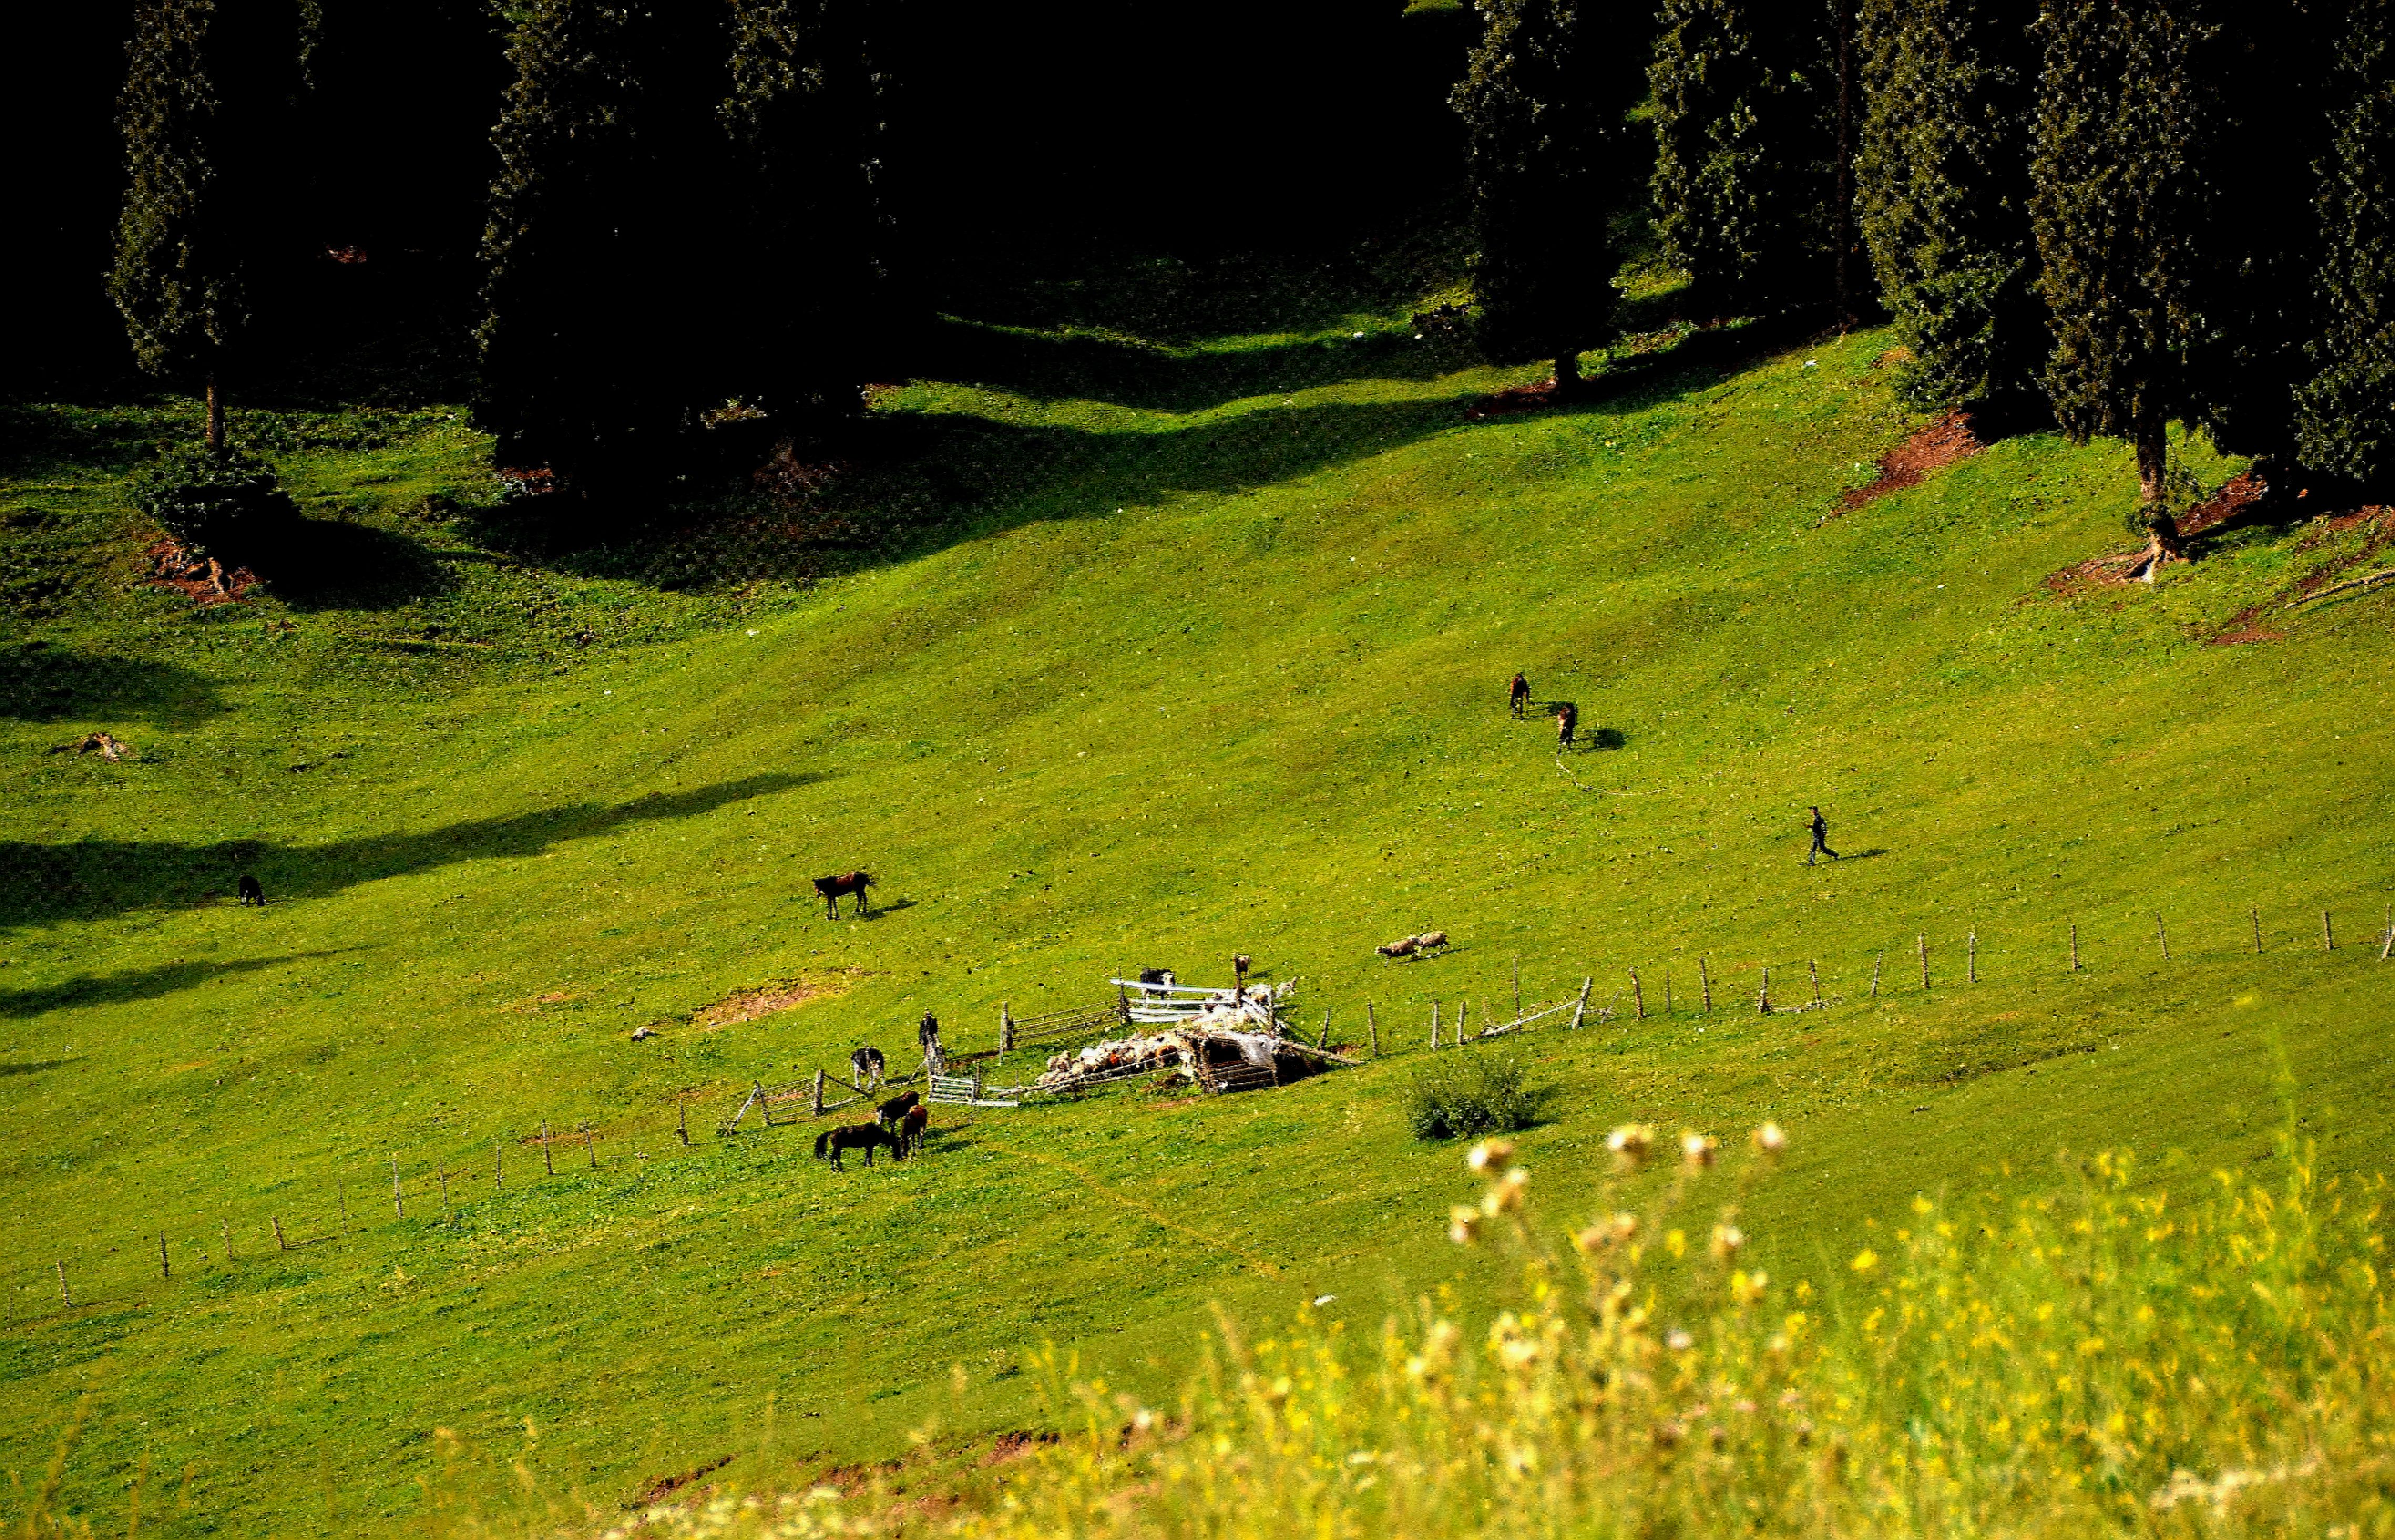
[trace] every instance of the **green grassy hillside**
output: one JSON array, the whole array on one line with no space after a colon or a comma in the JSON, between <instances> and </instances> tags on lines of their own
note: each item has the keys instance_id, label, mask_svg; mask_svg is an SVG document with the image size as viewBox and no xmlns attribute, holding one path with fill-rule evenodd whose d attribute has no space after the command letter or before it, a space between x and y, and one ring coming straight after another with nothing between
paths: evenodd
<instances>
[{"instance_id":1,"label":"green grassy hillside","mask_svg":"<svg viewBox=\"0 0 2395 1540\"><path fill-rule=\"evenodd\" d=\"M1594 987L1600 1007L1639 968L1647 1015L1526 1040L1548 1114L1523 1144L1557 1203L1622 1117L1730 1130L1773 1116L1796 1136L1787 1175L1755 1206L1779 1277L1806 1276L1915 1191L2030 1179L2056 1151L2123 1143L2210 1165L2266 1158L2282 1050L2330 1171L2379 1165L2394 1118L2375 935L2390 885L2374 817L2390 788L2384 597L2335 599L2253 626L2248 612L2383 538L2361 520L2248 529L2149 588L2054 580L2122 537L2134 486L2123 449L2018 437L1853 509L1841 502L1907 434L1875 333L1771 350L1725 328L1618 347L1597 400L1568 410L1468 415L1491 391L1532 377L1405 326L1409 290L1271 292L1175 270L1052 293L953 323L954 376L885 390L877 425L927 458L856 476L831 509L527 559L474 520L425 517L428 494L489 504L483 446L449 411L255 417L311 514L311 567L248 603L203 609L139 585L141 533L117 480L188 408L28 408L8 420L0 699L0 1060L9 1297L0 1463L31 1477L80 1391L98 1395L67 1497L115 1523L138 1479L173 1533L352 1532L415 1512L444 1426L487 1444L534 1438L539 1468L612 1508L717 1458L880 1458L947 1404L951 1363L973 1385L967 1436L1038 1417L1024 1354L1051 1339L1131 1388L1173 1385L1216 1302L1270 1316L1322 1294L1364 1321L1415 1288L1486 1285L1486 1263L1425 1246L1459 1183L1455 1151L1408 1143L1396 1103L1436 998L1480 1012ZM1277 1090L1210 1101L1135 1093L946 1120L922 1162L827 1175L800 1125L716 1136L749 1084L838 1067L859 1041L899 1052L927 1005L964 1048L990 1046L1001 1001L1020 1014L1102 998L1118 966L1212 978L1237 949L1355 1043L1370 1007L1391 1058ZM1589 751L1559 762L1550 723L1507 718L1504 680L1521 668L1542 701L1576 701ZM828 922L808 879L862 866L880 875L876 918ZM1459 943L1448 957L1389 967L1374 944L1437 926ZM137 744L136 763L42 752L97 726ZM1805 868L1804 809L1819 802L1846 861ZM1822 1014L1755 1014L1760 968L1783 1006L1809 1002L1808 962L1835 1001ZM708 1008L769 985L810 997L761 1019ZM242 871L275 902L235 908ZM2207 484L2237 467L2187 449ZM1692 1012L1701 955L1715 1010Z\"/></svg>"}]
</instances>

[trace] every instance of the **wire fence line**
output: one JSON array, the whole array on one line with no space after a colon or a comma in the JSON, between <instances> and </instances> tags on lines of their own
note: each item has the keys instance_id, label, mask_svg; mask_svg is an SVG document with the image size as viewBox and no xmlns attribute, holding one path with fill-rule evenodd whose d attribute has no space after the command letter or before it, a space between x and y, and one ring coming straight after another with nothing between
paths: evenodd
<instances>
[{"instance_id":1,"label":"wire fence line","mask_svg":"<svg viewBox=\"0 0 2395 1540\"><path fill-rule=\"evenodd\" d=\"M339 1164L316 1179L284 1178L266 1196L170 1216L116 1229L112 1236L17 1244L18 1256L0 1265L0 1329L73 1310L137 1305L187 1282L237 1270L271 1280L278 1269L298 1275L328 1245L383 1226L455 1216L463 1204L506 1192L549 1191L559 1184L679 1158L758 1130L815 1121L812 1103L795 1094L774 1096L761 1079L606 1120L533 1121L423 1156L397 1155L370 1166ZM1372 1001L1326 1009L1318 1036L1375 1060L1455 1047L1524 1033L1619 1027L1643 1020L1831 1011L1847 1001L2064 979L2127 962L2154 967L2220 956L2269 957L2313 952L2385 962L2395 956L2395 908L2382 907L2379 927L2340 939L2335 910L2308 911L2293 925L2249 905L2232 927L2214 918L2175 931L2165 911L2126 935L2107 927L2100 941L2072 921L1996 938L1966 929L1934 940L1925 929L1877 948L1827 981L1815 959L1726 960L1729 954L1701 954L1589 975L1561 994L1523 1001L1518 967L1493 990L1418 991L1405 1019Z\"/></svg>"}]
</instances>

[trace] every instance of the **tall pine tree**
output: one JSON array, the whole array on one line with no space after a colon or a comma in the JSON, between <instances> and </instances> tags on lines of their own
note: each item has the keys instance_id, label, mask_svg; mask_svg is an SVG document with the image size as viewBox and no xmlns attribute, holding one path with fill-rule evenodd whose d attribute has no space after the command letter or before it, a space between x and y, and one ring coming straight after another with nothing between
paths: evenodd
<instances>
[{"instance_id":1,"label":"tall pine tree","mask_svg":"<svg viewBox=\"0 0 2395 1540\"><path fill-rule=\"evenodd\" d=\"M118 110L128 178L107 287L124 319L138 364L152 375L196 378L205 390L207 444L224 454L227 380L251 322L252 295L262 266L274 259L281 231L272 188L281 138L299 86L299 18L296 6L266 0L139 0L127 50L130 65Z\"/></svg>"},{"instance_id":2,"label":"tall pine tree","mask_svg":"<svg viewBox=\"0 0 2395 1540\"><path fill-rule=\"evenodd\" d=\"M2042 268L2038 284L2051 313L2053 342L2043 380L2057 418L2076 442L2099 434L2134 441L2140 494L2147 507L2159 507L2166 494L2168 426L2209 423L2222 393L2228 361L2218 313L2227 279L2220 255L2218 191L2212 178L2222 134L2221 33L2203 0L2047 0L2039 26L2044 57L2032 159L2031 209Z\"/></svg>"},{"instance_id":3,"label":"tall pine tree","mask_svg":"<svg viewBox=\"0 0 2395 1540\"><path fill-rule=\"evenodd\" d=\"M1478 252L1474 269L1480 346L1499 360L1553 359L1557 389L1568 392L1579 384L1578 353L1609 338L1618 255L1608 236L1608 213L1628 181L1622 171L1625 116L1634 99L1627 72L1603 67L1621 49L1618 17L1601 14L1593 0L1475 0L1484 31L1450 99L1466 129L1466 161Z\"/></svg>"},{"instance_id":4,"label":"tall pine tree","mask_svg":"<svg viewBox=\"0 0 2395 1540\"><path fill-rule=\"evenodd\" d=\"M499 159L483 244L485 271L474 418L494 433L503 461L547 465L586 494L619 488L662 470L710 392L709 344L733 252L721 236L723 140L713 121L728 40L715 12L666 0L533 0L509 49L513 73L493 137Z\"/></svg>"},{"instance_id":5,"label":"tall pine tree","mask_svg":"<svg viewBox=\"0 0 2395 1540\"><path fill-rule=\"evenodd\" d=\"M1836 68L1832 10L1808 0L1664 0L1650 81L1658 153L1651 182L1659 233L1666 259L1688 272L1697 291L1711 303L1740 310L1816 303L1831 297L1835 217Z\"/></svg>"},{"instance_id":6,"label":"tall pine tree","mask_svg":"<svg viewBox=\"0 0 2395 1540\"><path fill-rule=\"evenodd\" d=\"M2309 350L2319 373L2296 391L2296 440L2300 460L2310 468L2380 486L2395 479L2395 55L2388 0L2356 0L2351 30L2338 59L2347 98L2336 118L2334 151L2321 165L2318 213L2326 250L2317 286L2323 328Z\"/></svg>"},{"instance_id":7,"label":"tall pine tree","mask_svg":"<svg viewBox=\"0 0 2395 1540\"><path fill-rule=\"evenodd\" d=\"M1902 367L1899 387L1910 404L1924 410L2011 408L2031 401L2048 344L2044 304L2037 294L2030 161L2040 66L2039 45L2031 33L2039 0L1862 0L1859 18L1865 104L1856 162L1859 223L1883 298L1912 360Z\"/></svg>"},{"instance_id":8,"label":"tall pine tree","mask_svg":"<svg viewBox=\"0 0 2395 1540\"><path fill-rule=\"evenodd\" d=\"M773 293L738 295L739 315L726 315L725 391L763 410L785 429L858 408L863 384L895 349L905 287L896 259L889 169L893 74L884 57L899 29L898 0L734 0L730 88L717 111L734 148L734 172L746 221L740 240L746 260L774 276Z\"/></svg>"}]
</instances>

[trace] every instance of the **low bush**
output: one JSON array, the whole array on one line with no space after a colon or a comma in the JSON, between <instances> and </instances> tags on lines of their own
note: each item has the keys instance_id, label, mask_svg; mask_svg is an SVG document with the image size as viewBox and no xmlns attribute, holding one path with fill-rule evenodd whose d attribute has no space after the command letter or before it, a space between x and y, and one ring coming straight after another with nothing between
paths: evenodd
<instances>
[{"instance_id":1,"label":"low bush","mask_svg":"<svg viewBox=\"0 0 2395 1540\"><path fill-rule=\"evenodd\" d=\"M249 559L271 551L295 530L300 516L297 503L279 488L274 466L257 456L237 450L219 456L199 442L163 446L156 460L129 478L128 490L134 505L171 536L200 552Z\"/></svg>"},{"instance_id":2,"label":"low bush","mask_svg":"<svg viewBox=\"0 0 2395 1540\"><path fill-rule=\"evenodd\" d=\"M1536 1099L1527 1088L1527 1068L1511 1050L1492 1050L1436 1060L1417 1073L1403 1091L1405 1119L1415 1139L1426 1142L1528 1127L1535 1118Z\"/></svg>"}]
</instances>

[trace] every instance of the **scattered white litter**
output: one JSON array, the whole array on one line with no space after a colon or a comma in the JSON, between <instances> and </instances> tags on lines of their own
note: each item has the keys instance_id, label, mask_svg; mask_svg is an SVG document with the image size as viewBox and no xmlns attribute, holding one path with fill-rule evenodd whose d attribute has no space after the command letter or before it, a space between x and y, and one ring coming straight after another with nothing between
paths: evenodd
<instances>
[{"instance_id":1,"label":"scattered white litter","mask_svg":"<svg viewBox=\"0 0 2395 1540\"><path fill-rule=\"evenodd\" d=\"M747 629L746 635L754 637L760 634L758 630L754 628Z\"/></svg>"},{"instance_id":2,"label":"scattered white litter","mask_svg":"<svg viewBox=\"0 0 2395 1540\"><path fill-rule=\"evenodd\" d=\"M1355 339L1361 339L1365 336L1365 333L1361 331L1356 331L1353 336Z\"/></svg>"},{"instance_id":3,"label":"scattered white litter","mask_svg":"<svg viewBox=\"0 0 2395 1540\"><path fill-rule=\"evenodd\" d=\"M1803 366L1806 368L1812 368L1817 366L1817 361L1807 360Z\"/></svg>"},{"instance_id":4,"label":"scattered white litter","mask_svg":"<svg viewBox=\"0 0 2395 1540\"><path fill-rule=\"evenodd\" d=\"M1338 1296L1334 1294L1325 1294L1316 1297L1313 1301L1313 1306L1319 1307L1334 1302Z\"/></svg>"},{"instance_id":5,"label":"scattered white litter","mask_svg":"<svg viewBox=\"0 0 2395 1540\"><path fill-rule=\"evenodd\" d=\"M612 690L602 691L602 695L612 695Z\"/></svg>"}]
</instances>

